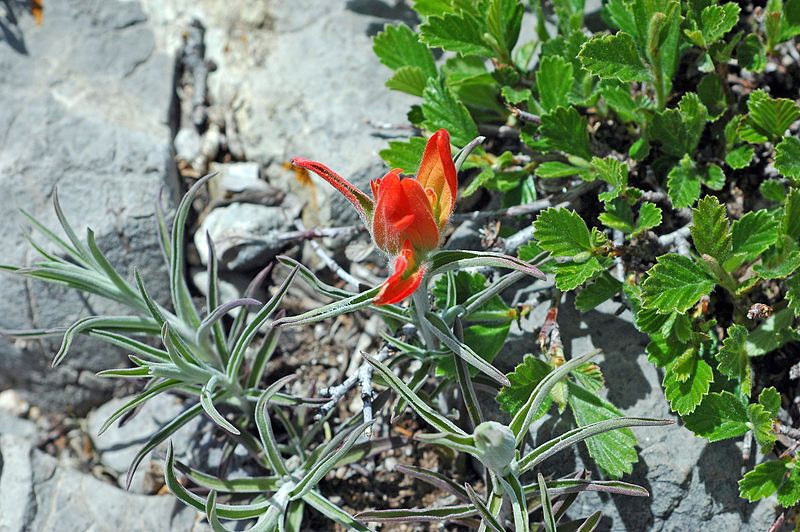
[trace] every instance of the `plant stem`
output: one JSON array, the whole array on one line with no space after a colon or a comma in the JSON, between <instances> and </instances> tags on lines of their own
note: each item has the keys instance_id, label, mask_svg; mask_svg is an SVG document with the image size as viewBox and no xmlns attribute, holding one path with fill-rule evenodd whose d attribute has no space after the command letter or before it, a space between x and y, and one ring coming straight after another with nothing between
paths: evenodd
<instances>
[{"instance_id":1,"label":"plant stem","mask_svg":"<svg viewBox=\"0 0 800 532\"><path fill-rule=\"evenodd\" d=\"M421 285L412 295L412 300L414 308L414 313L416 317L416 325L422 336L425 347L429 350L435 349L435 340L431 332L428 327L425 317L430 309L427 294L427 279L425 279Z\"/></svg>"},{"instance_id":2,"label":"plant stem","mask_svg":"<svg viewBox=\"0 0 800 532\"><path fill-rule=\"evenodd\" d=\"M663 79L663 75L659 66L655 70L655 80L656 102L656 106L658 110L662 110L665 108L666 100L665 88Z\"/></svg>"}]
</instances>

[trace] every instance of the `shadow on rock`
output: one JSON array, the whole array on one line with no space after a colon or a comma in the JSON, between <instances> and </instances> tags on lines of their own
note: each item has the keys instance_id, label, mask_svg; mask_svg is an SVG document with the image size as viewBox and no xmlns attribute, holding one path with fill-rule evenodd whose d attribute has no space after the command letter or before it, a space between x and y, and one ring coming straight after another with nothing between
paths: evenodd
<instances>
[{"instance_id":1,"label":"shadow on rock","mask_svg":"<svg viewBox=\"0 0 800 532\"><path fill-rule=\"evenodd\" d=\"M18 24L18 20L14 14L10 4L9 0L3 0L5 15L0 18L0 33L3 35L1 40L7 42L10 47L18 53L26 56L28 53L23 34Z\"/></svg>"},{"instance_id":2,"label":"shadow on rock","mask_svg":"<svg viewBox=\"0 0 800 532\"><path fill-rule=\"evenodd\" d=\"M608 518L606 522L602 522L598 530L617 530L621 528L632 531L637 530L648 530L652 525L655 518L652 509L652 497L636 497L618 494L601 493L597 495L606 504L613 501L624 527ZM623 481L643 487L652 494L652 487L648 479L649 469L645 461L641 459L634 465L632 473L624 476ZM580 445L579 450L579 455L584 464L591 464L592 477L596 479L603 479L608 478L601 473L591 458L585 445ZM602 527L608 523L607 529Z\"/></svg>"},{"instance_id":3,"label":"shadow on rock","mask_svg":"<svg viewBox=\"0 0 800 532\"><path fill-rule=\"evenodd\" d=\"M404 22L408 25L412 26L416 25L419 21L415 11L408 6L405 2L395 2L392 4L379 0L348 0L346 4L346 8L351 11L358 14L382 18L388 21ZM376 22L369 25L366 32L368 36L373 36L383 30L385 22Z\"/></svg>"},{"instance_id":4,"label":"shadow on rock","mask_svg":"<svg viewBox=\"0 0 800 532\"><path fill-rule=\"evenodd\" d=\"M742 452L736 445L732 439L707 445L703 450L697 463L697 469L699 477L711 499L718 503L724 511L737 511L741 517L742 523L747 522L755 507L739 497L738 488L738 481L741 477Z\"/></svg>"},{"instance_id":5,"label":"shadow on rock","mask_svg":"<svg viewBox=\"0 0 800 532\"><path fill-rule=\"evenodd\" d=\"M559 323L566 354L572 357L579 355L592 347L602 349L604 357L601 366L607 383L608 400L619 408L625 409L631 407L644 398L652 391L652 386L643 373L638 361L647 344L647 338L639 332L629 320L610 313L595 310L580 314L574 307L574 299L570 296L567 301L560 306ZM581 352L571 353L573 349L581 349ZM606 306L612 308L616 305L612 304Z\"/></svg>"}]
</instances>

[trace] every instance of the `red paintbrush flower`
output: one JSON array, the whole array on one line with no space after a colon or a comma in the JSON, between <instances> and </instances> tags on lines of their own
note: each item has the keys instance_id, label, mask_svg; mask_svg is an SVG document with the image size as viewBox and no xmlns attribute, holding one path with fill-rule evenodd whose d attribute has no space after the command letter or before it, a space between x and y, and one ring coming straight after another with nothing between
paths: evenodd
<instances>
[{"instance_id":1,"label":"red paintbrush flower","mask_svg":"<svg viewBox=\"0 0 800 532\"><path fill-rule=\"evenodd\" d=\"M457 187L456 170L451 156L449 134L442 128L429 139L416 178L402 178L399 169L392 169L382 179L371 181L372 199L343 178L320 163L301 158L292 159L292 163L315 173L330 183L352 203L370 229L375 245L395 259L394 272L384 283L374 302L380 304L398 303L413 293L422 281L425 271L425 260L428 254L439 247L441 233L454 210Z\"/></svg>"}]
</instances>

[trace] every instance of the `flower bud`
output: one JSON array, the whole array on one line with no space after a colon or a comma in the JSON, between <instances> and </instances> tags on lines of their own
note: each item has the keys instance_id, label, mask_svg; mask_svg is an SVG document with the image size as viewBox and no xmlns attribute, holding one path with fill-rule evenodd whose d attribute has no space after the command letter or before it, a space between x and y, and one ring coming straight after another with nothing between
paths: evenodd
<instances>
[{"instance_id":1,"label":"flower bud","mask_svg":"<svg viewBox=\"0 0 800 532\"><path fill-rule=\"evenodd\" d=\"M490 469L501 474L505 474L515 457L516 453L516 442L514 434L509 427L494 421L489 421L479 424L475 429L473 435L477 449L481 452L481 462Z\"/></svg>"}]
</instances>

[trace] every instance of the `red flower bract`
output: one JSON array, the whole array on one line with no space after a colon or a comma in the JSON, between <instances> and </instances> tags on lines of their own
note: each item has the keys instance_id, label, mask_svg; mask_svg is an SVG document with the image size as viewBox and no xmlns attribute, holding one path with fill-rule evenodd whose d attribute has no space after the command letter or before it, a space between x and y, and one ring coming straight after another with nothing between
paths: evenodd
<instances>
[{"instance_id":1,"label":"red flower bract","mask_svg":"<svg viewBox=\"0 0 800 532\"><path fill-rule=\"evenodd\" d=\"M294 158L292 163L313 172L327 181L348 199L364 219L371 231L375 244L395 259L394 272L384 283L374 302L380 304L398 303L413 293L421 284L426 269L424 263L429 253L439 247L441 232L446 225L454 209L457 190L456 170L450 154L450 143L448 131L441 129L428 140L416 178L402 178L399 169L393 169L382 178L371 182L373 199L321 163L301 158Z\"/></svg>"},{"instance_id":2,"label":"red flower bract","mask_svg":"<svg viewBox=\"0 0 800 532\"><path fill-rule=\"evenodd\" d=\"M391 255L396 255L407 241L418 251L426 252L437 248L439 244L439 229L433 217L433 212L426 193L417 181L409 178L400 179L399 170L395 169L385 175L375 188L376 202L372 225L372 235L377 246Z\"/></svg>"},{"instance_id":3,"label":"red flower bract","mask_svg":"<svg viewBox=\"0 0 800 532\"><path fill-rule=\"evenodd\" d=\"M419 286L424 278L425 270L425 266L418 266L414 261L414 252L408 240L395 260L394 265L394 273L384 282L379 293L374 300L374 304L391 304L400 302L412 294Z\"/></svg>"},{"instance_id":4,"label":"red flower bract","mask_svg":"<svg viewBox=\"0 0 800 532\"><path fill-rule=\"evenodd\" d=\"M454 209L457 190L457 181L456 170L450 154L450 141L448 132L442 129L432 136L427 145L417 175L417 181L430 194L432 193L431 203L435 219L440 230L443 229Z\"/></svg>"}]
</instances>

